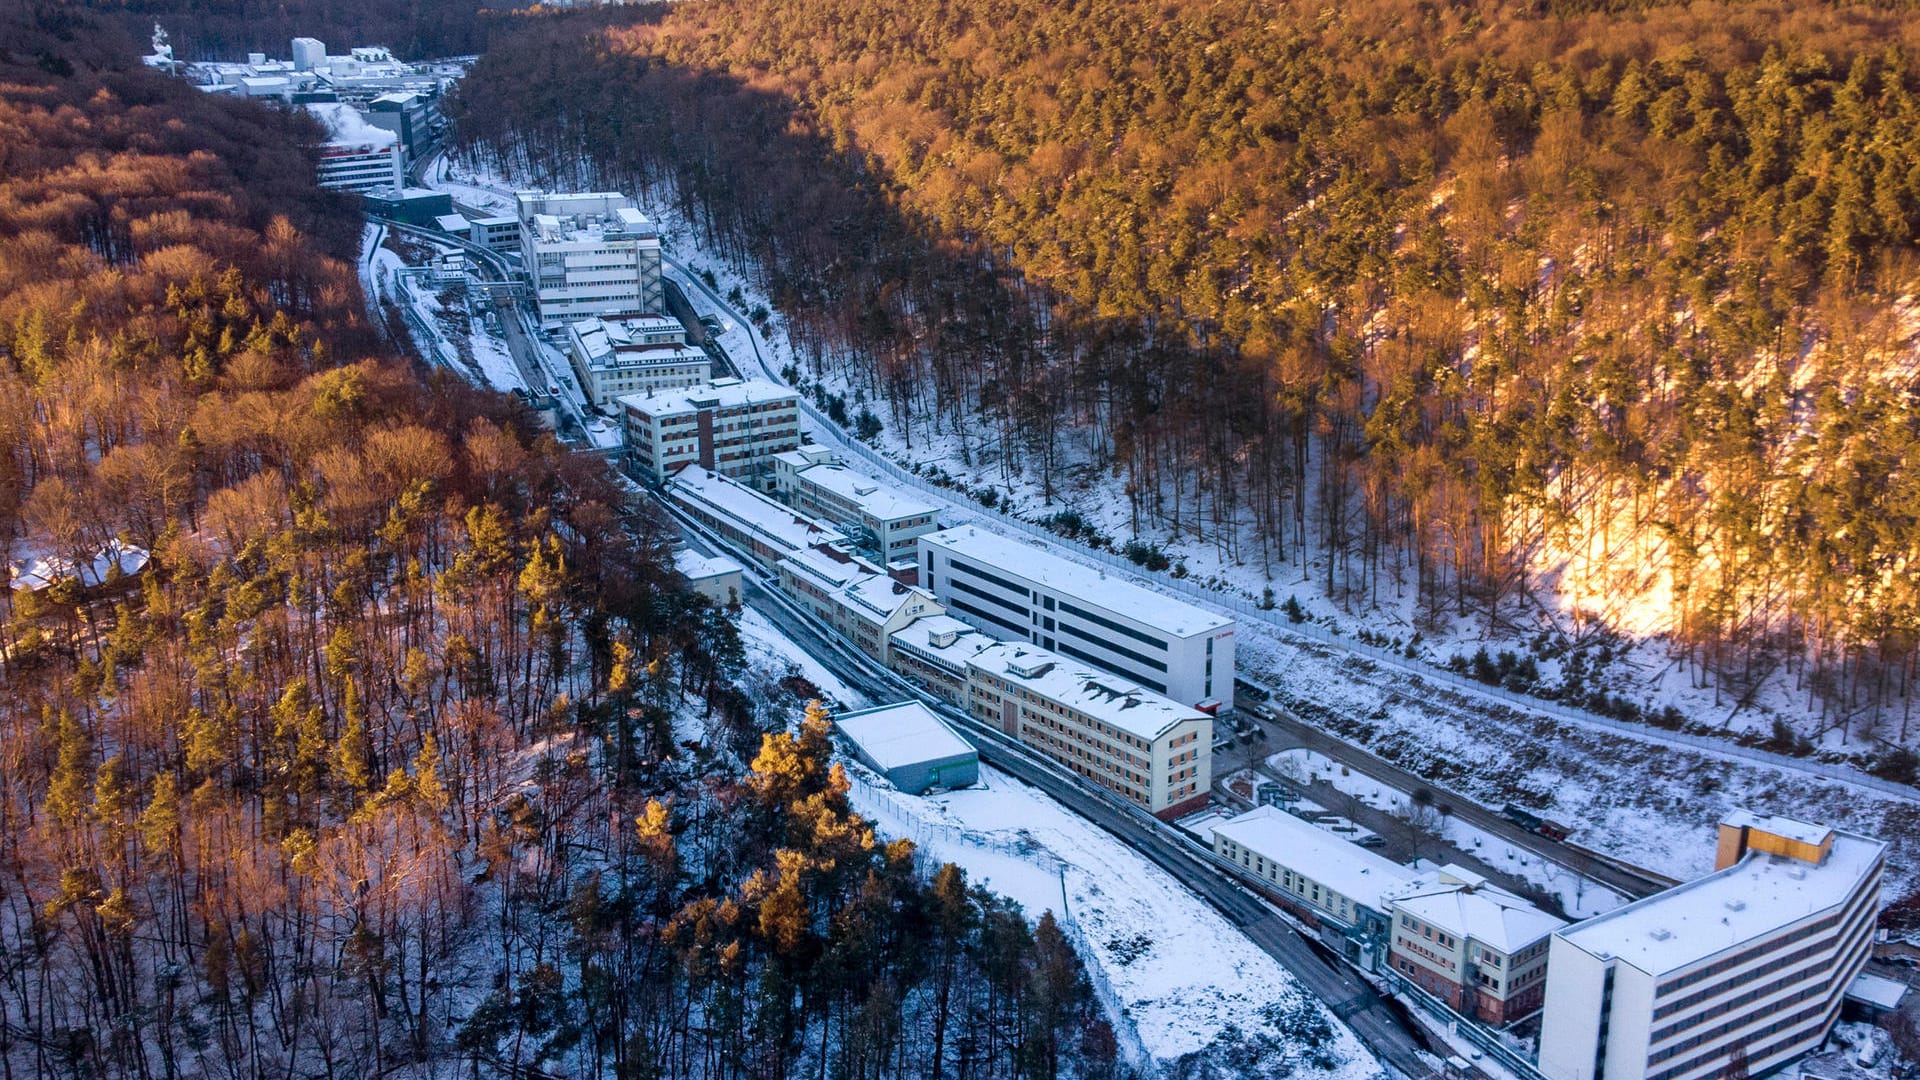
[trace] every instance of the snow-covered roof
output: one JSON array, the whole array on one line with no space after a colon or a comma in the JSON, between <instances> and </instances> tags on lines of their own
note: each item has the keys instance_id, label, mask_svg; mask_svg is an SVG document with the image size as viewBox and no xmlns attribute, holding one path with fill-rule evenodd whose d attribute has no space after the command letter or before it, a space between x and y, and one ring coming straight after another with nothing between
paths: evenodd
<instances>
[{"instance_id":1,"label":"snow-covered roof","mask_svg":"<svg viewBox=\"0 0 1920 1080\"><path fill-rule=\"evenodd\" d=\"M313 103L305 106L328 130L331 144L387 146L398 143L398 133L371 124L352 106L339 103Z\"/></svg>"},{"instance_id":2,"label":"snow-covered roof","mask_svg":"<svg viewBox=\"0 0 1920 1080\"><path fill-rule=\"evenodd\" d=\"M1437 870L1422 873L1404 888L1388 896L1390 907L1464 940L1470 940L1505 954L1515 953L1568 925L1566 921L1540 910L1530 902L1487 881L1484 877L1452 863Z\"/></svg>"},{"instance_id":3,"label":"snow-covered roof","mask_svg":"<svg viewBox=\"0 0 1920 1080\"><path fill-rule=\"evenodd\" d=\"M900 492L898 488L835 463L821 463L804 466L795 474L798 479L841 497L876 519L888 521L937 513L937 507L929 503L918 501Z\"/></svg>"},{"instance_id":4,"label":"snow-covered roof","mask_svg":"<svg viewBox=\"0 0 1920 1080\"><path fill-rule=\"evenodd\" d=\"M1655 977L1680 970L1730 948L1807 919L1842 904L1866 878L1876 872L1887 845L1877 840L1834 829L1832 848L1819 865L1787 856L1752 850L1732 866L1589 919L1559 933L1561 939L1598 957L1615 957Z\"/></svg>"},{"instance_id":5,"label":"snow-covered roof","mask_svg":"<svg viewBox=\"0 0 1920 1080\"><path fill-rule=\"evenodd\" d=\"M1768 833L1814 847L1821 847L1835 831L1831 827L1817 825L1778 815L1759 814L1743 809L1736 809L1722 819L1721 825Z\"/></svg>"},{"instance_id":6,"label":"snow-covered roof","mask_svg":"<svg viewBox=\"0 0 1920 1080\"><path fill-rule=\"evenodd\" d=\"M665 389L622 396L618 400L626 408L653 417L670 416L717 409L736 408L754 404L797 402L797 395L792 391L765 380L753 379L720 379L700 386Z\"/></svg>"},{"instance_id":7,"label":"snow-covered roof","mask_svg":"<svg viewBox=\"0 0 1920 1080\"><path fill-rule=\"evenodd\" d=\"M928 658L935 660L957 672L964 670L966 662L980 652L1001 643L953 616L942 614L921 617L889 636L896 647L904 646Z\"/></svg>"},{"instance_id":8,"label":"snow-covered roof","mask_svg":"<svg viewBox=\"0 0 1920 1080\"><path fill-rule=\"evenodd\" d=\"M1154 740L1179 723L1194 720L1210 720L1209 716L1131 681L1025 643L1002 642L983 650L968 661L968 665L1146 741Z\"/></svg>"},{"instance_id":9,"label":"snow-covered roof","mask_svg":"<svg viewBox=\"0 0 1920 1080\"><path fill-rule=\"evenodd\" d=\"M1291 869L1349 899L1383 911L1382 895L1411 886L1417 876L1415 871L1342 839L1279 808L1263 805L1226 821L1211 825L1211 832L1227 838L1270 861Z\"/></svg>"},{"instance_id":10,"label":"snow-covered roof","mask_svg":"<svg viewBox=\"0 0 1920 1080\"><path fill-rule=\"evenodd\" d=\"M667 489L670 497L683 501L699 503L715 514L732 522L738 528L790 553L800 551L815 545L844 541L846 537L824 524L804 517L744 485L697 465L689 465L675 473Z\"/></svg>"},{"instance_id":11,"label":"snow-covered roof","mask_svg":"<svg viewBox=\"0 0 1920 1080\"><path fill-rule=\"evenodd\" d=\"M842 714L834 721L841 732L857 744L864 755L881 769L888 770L921 762L976 754L975 748L922 704L917 701Z\"/></svg>"},{"instance_id":12,"label":"snow-covered roof","mask_svg":"<svg viewBox=\"0 0 1920 1080\"><path fill-rule=\"evenodd\" d=\"M449 233L465 233L469 231L470 224L467 218L459 214L437 215L435 219L438 228Z\"/></svg>"},{"instance_id":13,"label":"snow-covered roof","mask_svg":"<svg viewBox=\"0 0 1920 1080\"><path fill-rule=\"evenodd\" d=\"M661 316L641 316L627 319L584 319L568 325L569 338L591 368L634 368L707 361L707 354L697 347L685 344L685 329L677 319Z\"/></svg>"},{"instance_id":14,"label":"snow-covered roof","mask_svg":"<svg viewBox=\"0 0 1920 1080\"><path fill-rule=\"evenodd\" d=\"M930 600L931 595L922 590L901 583L883 574L864 577L843 589L841 594L849 601L848 610L872 623L882 623L896 612L916 594Z\"/></svg>"},{"instance_id":15,"label":"snow-covered roof","mask_svg":"<svg viewBox=\"0 0 1920 1080\"><path fill-rule=\"evenodd\" d=\"M697 582L730 575L743 573L744 567L737 561L723 555L707 556L683 547L675 553L675 568L692 581Z\"/></svg>"},{"instance_id":16,"label":"snow-covered roof","mask_svg":"<svg viewBox=\"0 0 1920 1080\"><path fill-rule=\"evenodd\" d=\"M1868 972L1863 971L1855 979L1846 992L1847 997L1882 1010L1891 1011L1898 1008L1908 988L1904 983Z\"/></svg>"},{"instance_id":17,"label":"snow-covered roof","mask_svg":"<svg viewBox=\"0 0 1920 1080\"><path fill-rule=\"evenodd\" d=\"M1178 638L1210 633L1235 625L1233 620L1136 585L1120 576L1075 562L1033 545L993 533L972 524L920 537L920 544L938 546L964 558L979 561L998 571L1030 582L1064 597L1084 597L1097 605Z\"/></svg>"}]
</instances>

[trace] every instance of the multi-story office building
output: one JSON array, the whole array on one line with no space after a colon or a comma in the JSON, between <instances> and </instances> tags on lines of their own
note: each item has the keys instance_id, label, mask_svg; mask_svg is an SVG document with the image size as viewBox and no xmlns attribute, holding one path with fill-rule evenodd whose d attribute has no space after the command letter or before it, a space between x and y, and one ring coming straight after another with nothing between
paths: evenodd
<instances>
[{"instance_id":1,"label":"multi-story office building","mask_svg":"<svg viewBox=\"0 0 1920 1080\"><path fill-rule=\"evenodd\" d=\"M429 94L413 91L398 91L376 95L368 102L363 115L370 124L395 132L409 160L416 160L426 152L436 135L438 110L435 100Z\"/></svg>"},{"instance_id":2,"label":"multi-story office building","mask_svg":"<svg viewBox=\"0 0 1920 1080\"><path fill-rule=\"evenodd\" d=\"M659 230L624 194L606 192L555 194L523 192L517 194L524 271L529 277L542 328L555 329L590 316L628 316L664 311Z\"/></svg>"},{"instance_id":3,"label":"multi-story office building","mask_svg":"<svg viewBox=\"0 0 1920 1080\"><path fill-rule=\"evenodd\" d=\"M797 553L778 562L776 569L782 590L882 664L889 664L892 635L925 616L942 616L943 610L929 593L890 577L882 568L844 549L842 545L821 545Z\"/></svg>"},{"instance_id":4,"label":"multi-story office building","mask_svg":"<svg viewBox=\"0 0 1920 1080\"><path fill-rule=\"evenodd\" d=\"M967 706L967 661L998 642L949 614L923 616L892 634L888 663L893 670L921 683L938 696L961 709Z\"/></svg>"},{"instance_id":5,"label":"multi-story office building","mask_svg":"<svg viewBox=\"0 0 1920 1080\"><path fill-rule=\"evenodd\" d=\"M471 222L469 239L471 243L485 247L491 251L506 253L520 251L520 235L519 218L511 216L500 216L475 219Z\"/></svg>"},{"instance_id":6,"label":"multi-story office building","mask_svg":"<svg viewBox=\"0 0 1920 1080\"><path fill-rule=\"evenodd\" d=\"M359 192L383 188L400 188L403 178L401 150L398 138L393 132L371 125L349 105L330 103L304 106L327 129L328 137L319 149L318 183L323 187Z\"/></svg>"},{"instance_id":7,"label":"multi-story office building","mask_svg":"<svg viewBox=\"0 0 1920 1080\"><path fill-rule=\"evenodd\" d=\"M1317 925L1326 941L1371 971L1385 956L1389 922L1383 897L1416 881L1416 872L1336 836L1275 806L1261 806L1212 827L1214 853L1268 883L1267 892L1287 908Z\"/></svg>"},{"instance_id":8,"label":"multi-story office building","mask_svg":"<svg viewBox=\"0 0 1920 1080\"><path fill-rule=\"evenodd\" d=\"M1206 806L1211 782L1212 717L1131 682L1070 658L1027 645L1002 642L968 658L968 713L1051 757L1090 782L1105 787L1168 821Z\"/></svg>"},{"instance_id":9,"label":"multi-story office building","mask_svg":"<svg viewBox=\"0 0 1920 1080\"><path fill-rule=\"evenodd\" d=\"M1844 996L1869 957L1887 845L1867 837L1789 819L1738 812L1720 822L1716 872L1565 929L1552 938L1538 1069L1552 1080L1702 1080L1732 1075L1766 1075L1822 1043L1839 1016Z\"/></svg>"},{"instance_id":10,"label":"multi-story office building","mask_svg":"<svg viewBox=\"0 0 1920 1080\"><path fill-rule=\"evenodd\" d=\"M679 469L665 491L670 502L764 568L772 568L781 560L817 545L843 543L845 538L829 526L806 518L750 487L694 464Z\"/></svg>"},{"instance_id":11,"label":"multi-story office building","mask_svg":"<svg viewBox=\"0 0 1920 1080\"><path fill-rule=\"evenodd\" d=\"M1133 680L1151 690L1206 711L1231 698L1234 674L1234 621L1128 582L1119 576L1065 559L1033 546L970 525L919 537L921 587L929 588L954 615L997 637L1028 642Z\"/></svg>"},{"instance_id":12,"label":"multi-story office building","mask_svg":"<svg viewBox=\"0 0 1920 1080\"><path fill-rule=\"evenodd\" d=\"M644 479L662 483L679 468L695 464L764 491L770 486L772 457L800 445L798 399L792 391L765 381L728 378L701 385L619 397L632 472Z\"/></svg>"},{"instance_id":13,"label":"multi-story office building","mask_svg":"<svg viewBox=\"0 0 1920 1080\"><path fill-rule=\"evenodd\" d=\"M695 386L709 381L712 367L705 351L686 344L686 331L679 321L669 316L642 316L625 319L585 319L567 326L568 357L589 403L598 410L610 407L615 398L628 394Z\"/></svg>"},{"instance_id":14,"label":"multi-story office building","mask_svg":"<svg viewBox=\"0 0 1920 1080\"><path fill-rule=\"evenodd\" d=\"M1387 913L1392 921L1389 960L1392 970L1463 1014L1501 1026L1537 1012L1544 997L1551 934L1568 924L1461 866L1452 864L1420 874L1409 884L1386 894Z\"/></svg>"},{"instance_id":15,"label":"multi-story office building","mask_svg":"<svg viewBox=\"0 0 1920 1080\"><path fill-rule=\"evenodd\" d=\"M810 443L776 457L774 463L775 492L800 511L838 525L888 564L916 559L919 537L939 529L937 507L900 494L893 486L851 470L843 464L833 450Z\"/></svg>"}]
</instances>

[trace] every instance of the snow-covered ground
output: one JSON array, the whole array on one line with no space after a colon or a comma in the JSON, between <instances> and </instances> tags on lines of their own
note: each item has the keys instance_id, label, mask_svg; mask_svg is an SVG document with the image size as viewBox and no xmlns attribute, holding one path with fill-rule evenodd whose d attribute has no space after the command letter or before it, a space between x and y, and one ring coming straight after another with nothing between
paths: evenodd
<instances>
[{"instance_id":1,"label":"snow-covered ground","mask_svg":"<svg viewBox=\"0 0 1920 1080\"><path fill-rule=\"evenodd\" d=\"M1238 667L1244 676L1321 707L1307 717L1326 729L1489 807L1519 801L1581 828L1583 842L1608 854L1678 879L1694 876L1710 865L1712 825L1728 810L1746 806L1855 829L1893 841L1887 893L1897 897L1911 888L1920 863L1920 795L1908 798L1840 786L1788 768L1758 766L1709 749L1680 748L1656 730L1630 727L1623 733L1467 693L1436 672L1424 677L1341 648L1301 638L1261 621L1243 617L1238 636ZM958 437L916 430L911 448L889 427L879 437L878 450L908 470L921 463L992 485L1033 518L1069 505L1114 537L1130 535L1110 518L1125 511L1126 499L1092 478L1064 485L1053 504L1041 506L1031 477L1001 476L975 446L972 469L962 468ZM645 208L663 225L669 257L684 266L689 298L703 313L713 306L688 276L712 277L714 291L743 311L772 306L744 268L727 265L696 246L694 231L677 222L662 200ZM1359 621L1321 598L1297 566L1274 580L1277 597L1296 596L1312 619L1410 639L1409 599L1384 604ZM747 373L776 378L794 361L778 311L772 311L766 334L738 319L726 318L721 343ZM1168 554L1186 563L1189 581L1213 579L1245 598L1266 587L1264 568L1234 563L1209 544L1193 551L1174 542ZM944 523L1007 527L962 493L916 490L941 504ZM1456 643L1429 644L1422 655L1433 662L1470 649L1475 628L1462 626ZM502 194L515 186L496 177L459 173L452 182ZM1629 670L1662 671L1666 665L1656 652L1626 660ZM814 431L821 442L848 447L850 438L831 428ZM1142 572L1134 580L1164 590L1165 583ZM1080 558L1072 546L1049 543L1054 553ZM1683 711L1699 704L1670 687ZM851 411L858 413L854 390L845 386Z\"/></svg>"},{"instance_id":2,"label":"snow-covered ground","mask_svg":"<svg viewBox=\"0 0 1920 1080\"><path fill-rule=\"evenodd\" d=\"M738 627L750 664L767 664L779 668L792 668L833 700L829 704L849 708L862 708L871 704L864 695L847 686L758 612L750 608L741 608L738 617Z\"/></svg>"},{"instance_id":3,"label":"snow-covered ground","mask_svg":"<svg viewBox=\"0 0 1920 1080\"><path fill-rule=\"evenodd\" d=\"M1111 1012L1117 1005L1116 1027L1131 1027L1146 1053L1162 1063L1207 1050L1223 1032L1236 1029L1250 1040L1273 1039L1258 1073L1281 1076L1280 1057L1290 1057L1297 1074L1360 1078L1382 1075L1379 1066L1351 1032L1277 962L1178 882L1104 832L1033 789L985 766L979 787L933 796L906 796L861 770L851 796L856 808L888 834L911 838L932 858L961 865L971 879L1019 902L1031 918L1049 909L1067 923ZM1332 1034L1318 1047L1307 1046L1299 1033L1317 1027ZM1326 1064L1314 1065L1314 1054L1323 1052Z\"/></svg>"}]
</instances>

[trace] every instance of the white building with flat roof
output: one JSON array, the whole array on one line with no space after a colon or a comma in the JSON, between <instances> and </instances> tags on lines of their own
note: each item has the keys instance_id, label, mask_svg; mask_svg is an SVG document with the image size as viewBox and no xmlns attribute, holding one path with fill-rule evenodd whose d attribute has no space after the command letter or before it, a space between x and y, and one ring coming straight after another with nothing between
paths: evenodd
<instances>
[{"instance_id":1,"label":"white building with flat roof","mask_svg":"<svg viewBox=\"0 0 1920 1080\"><path fill-rule=\"evenodd\" d=\"M404 178L400 140L396 133L371 125L352 106L336 103L307 104L306 109L327 129L328 139L319 147L318 182L322 187L359 192L386 187L400 187Z\"/></svg>"},{"instance_id":2,"label":"white building with flat roof","mask_svg":"<svg viewBox=\"0 0 1920 1080\"><path fill-rule=\"evenodd\" d=\"M886 563L916 559L919 537L939 529L937 507L901 492L896 486L849 469L832 449L810 443L774 457L774 491L802 512L834 523L850 534L870 539L873 551Z\"/></svg>"},{"instance_id":3,"label":"white building with flat roof","mask_svg":"<svg viewBox=\"0 0 1920 1080\"><path fill-rule=\"evenodd\" d=\"M1879 840L1799 821L1740 812L1721 821L1715 872L1555 933L1549 958L1539 1069L1551 1080L1603 1080L1632 1077L1656 1080L1705 1080L1734 1074L1762 1076L1821 1044L1838 1018L1844 996L1870 955L1886 848Z\"/></svg>"},{"instance_id":4,"label":"white building with flat roof","mask_svg":"<svg viewBox=\"0 0 1920 1080\"><path fill-rule=\"evenodd\" d=\"M1235 621L1126 581L1122 576L1062 558L1036 546L969 525L920 536L920 584L934 593L952 614L1001 639L1022 640L1128 678L1184 704L1212 709L1232 699Z\"/></svg>"},{"instance_id":5,"label":"white building with flat roof","mask_svg":"<svg viewBox=\"0 0 1920 1080\"><path fill-rule=\"evenodd\" d=\"M744 567L737 561L723 555L703 555L687 547L675 551L675 567L689 582L693 589L722 606L737 607L742 601Z\"/></svg>"},{"instance_id":6,"label":"white building with flat roof","mask_svg":"<svg viewBox=\"0 0 1920 1080\"><path fill-rule=\"evenodd\" d=\"M1168 821L1206 806L1211 783L1212 717L1111 673L1031 645L1005 642L987 648L968 659L968 713L1050 757L1090 782L1105 787Z\"/></svg>"},{"instance_id":7,"label":"white building with flat roof","mask_svg":"<svg viewBox=\"0 0 1920 1080\"><path fill-rule=\"evenodd\" d=\"M704 350L687 344L685 327L672 316L653 315L628 318L584 319L567 325L567 350L569 361L592 407L602 409L609 407L616 398L629 394L701 385L711 379L711 364Z\"/></svg>"},{"instance_id":8,"label":"white building with flat roof","mask_svg":"<svg viewBox=\"0 0 1920 1080\"><path fill-rule=\"evenodd\" d=\"M750 487L697 465L680 468L664 491L670 502L763 567L771 568L782 559L821 544L844 543L845 537L827 525L807 518Z\"/></svg>"},{"instance_id":9,"label":"white building with flat roof","mask_svg":"<svg viewBox=\"0 0 1920 1080\"><path fill-rule=\"evenodd\" d=\"M800 445L798 396L792 391L767 381L727 378L692 386L617 397L623 419L631 469L640 477L662 483L677 470L695 464L765 491L770 485L772 457Z\"/></svg>"},{"instance_id":10,"label":"white building with flat roof","mask_svg":"<svg viewBox=\"0 0 1920 1080\"><path fill-rule=\"evenodd\" d=\"M519 219L513 216L495 216L471 220L469 242L499 253L517 252L521 251L520 242Z\"/></svg>"},{"instance_id":11,"label":"white building with flat roof","mask_svg":"<svg viewBox=\"0 0 1920 1080\"><path fill-rule=\"evenodd\" d=\"M560 193L518 192L517 199L524 272L528 275L542 328L558 328L591 316L630 316L664 311L660 231L626 196L616 192Z\"/></svg>"}]
</instances>

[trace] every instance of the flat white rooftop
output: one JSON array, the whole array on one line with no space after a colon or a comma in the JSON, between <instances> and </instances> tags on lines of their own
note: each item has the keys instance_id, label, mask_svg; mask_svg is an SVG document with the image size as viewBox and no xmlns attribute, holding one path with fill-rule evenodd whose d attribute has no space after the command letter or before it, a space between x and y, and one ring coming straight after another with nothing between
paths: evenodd
<instances>
[{"instance_id":1,"label":"flat white rooftop","mask_svg":"<svg viewBox=\"0 0 1920 1080\"><path fill-rule=\"evenodd\" d=\"M1258 855L1293 870L1350 899L1384 912L1383 894L1412 885L1417 876L1415 871L1335 836L1275 806L1261 806L1210 827L1213 834L1223 836Z\"/></svg>"},{"instance_id":2,"label":"flat white rooftop","mask_svg":"<svg viewBox=\"0 0 1920 1080\"><path fill-rule=\"evenodd\" d=\"M653 417L680 415L707 410L743 407L747 405L798 401L793 391L764 380L721 379L699 386L668 389L622 396L618 400L623 406Z\"/></svg>"},{"instance_id":3,"label":"flat white rooftop","mask_svg":"<svg viewBox=\"0 0 1920 1080\"><path fill-rule=\"evenodd\" d=\"M910 647L932 657L937 657L957 671L964 671L966 661L984 650L1001 643L966 623L949 615L942 614L921 617L890 636L893 641Z\"/></svg>"},{"instance_id":4,"label":"flat white rooftop","mask_svg":"<svg viewBox=\"0 0 1920 1080\"><path fill-rule=\"evenodd\" d=\"M1149 742L1181 722L1212 719L1208 716L1131 681L1037 647L1021 643L1003 642L980 651L967 664Z\"/></svg>"},{"instance_id":5,"label":"flat white rooftop","mask_svg":"<svg viewBox=\"0 0 1920 1080\"><path fill-rule=\"evenodd\" d=\"M957 556L1027 580L1067 599L1078 598L1173 636L1183 638L1210 633L1234 625L1233 620L1136 585L1120 576L1075 562L1025 542L1014 540L970 524L919 537L919 544L940 547Z\"/></svg>"},{"instance_id":6,"label":"flat white rooftop","mask_svg":"<svg viewBox=\"0 0 1920 1080\"><path fill-rule=\"evenodd\" d=\"M1817 866L1794 858L1751 851L1731 867L1610 911L1560 932L1563 939L1596 956L1614 957L1656 977L1677 970L1841 904L1876 867L1886 847L1885 843L1834 829L1833 847L1824 862Z\"/></svg>"},{"instance_id":7,"label":"flat white rooftop","mask_svg":"<svg viewBox=\"0 0 1920 1080\"><path fill-rule=\"evenodd\" d=\"M1483 877L1451 863L1439 869L1423 872L1404 889L1389 897L1393 908L1461 938L1477 941L1509 954L1534 943L1569 924L1564 920L1542 911L1523 898L1491 884Z\"/></svg>"},{"instance_id":8,"label":"flat white rooftop","mask_svg":"<svg viewBox=\"0 0 1920 1080\"><path fill-rule=\"evenodd\" d=\"M862 749L867 757L882 769L892 769L921 762L975 754L975 748L918 701L841 714L835 721L836 726Z\"/></svg>"},{"instance_id":9,"label":"flat white rooftop","mask_svg":"<svg viewBox=\"0 0 1920 1080\"><path fill-rule=\"evenodd\" d=\"M937 507L904 495L890 484L854 471L840 464L823 463L806 466L797 474L800 479L842 497L876 518L888 521L937 513Z\"/></svg>"}]
</instances>

